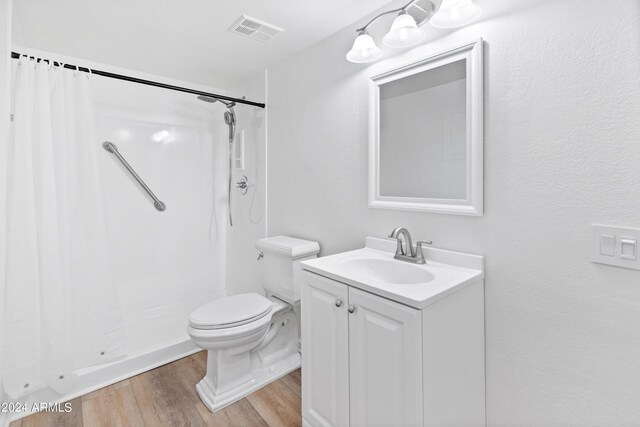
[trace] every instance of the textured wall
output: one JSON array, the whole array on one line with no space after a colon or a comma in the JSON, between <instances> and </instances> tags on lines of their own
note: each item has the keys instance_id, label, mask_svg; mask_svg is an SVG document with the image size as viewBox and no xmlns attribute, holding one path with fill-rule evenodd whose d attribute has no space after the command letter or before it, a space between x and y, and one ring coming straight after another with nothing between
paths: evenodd
<instances>
[{"instance_id":1,"label":"textured wall","mask_svg":"<svg viewBox=\"0 0 640 427\"><path fill-rule=\"evenodd\" d=\"M589 263L590 226L593 222L640 226L640 60L640 4L633 0L615 1L615 7L592 0L500 1L491 6L504 8L474 25L455 32L432 32L426 44L368 67L348 63L343 57L353 41L353 28L345 29L300 55L269 70L268 177L269 235L288 234L320 241L323 255L361 247L365 235L383 236L397 225L407 226L416 238L434 239L435 246L486 255L487 414L489 425L618 425L640 421L640 272ZM367 77L396 63L482 36L485 40L485 217L479 218L375 210L367 208Z\"/></svg>"}]
</instances>

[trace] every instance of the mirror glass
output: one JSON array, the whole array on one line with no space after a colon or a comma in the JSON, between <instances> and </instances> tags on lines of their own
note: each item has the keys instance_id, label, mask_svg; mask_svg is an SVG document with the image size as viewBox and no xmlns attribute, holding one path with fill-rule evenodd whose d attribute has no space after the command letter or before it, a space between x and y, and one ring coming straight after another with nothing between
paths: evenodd
<instances>
[{"instance_id":1,"label":"mirror glass","mask_svg":"<svg viewBox=\"0 0 640 427\"><path fill-rule=\"evenodd\" d=\"M443 66L384 84L380 86L380 196L388 196L452 199L466 199L466 65L464 59Z\"/></svg>"},{"instance_id":2,"label":"mirror glass","mask_svg":"<svg viewBox=\"0 0 640 427\"><path fill-rule=\"evenodd\" d=\"M371 78L370 103L371 116L370 139L370 207L378 208L412 210L482 216L482 78L482 41L479 40L418 61L402 65Z\"/></svg>"}]
</instances>

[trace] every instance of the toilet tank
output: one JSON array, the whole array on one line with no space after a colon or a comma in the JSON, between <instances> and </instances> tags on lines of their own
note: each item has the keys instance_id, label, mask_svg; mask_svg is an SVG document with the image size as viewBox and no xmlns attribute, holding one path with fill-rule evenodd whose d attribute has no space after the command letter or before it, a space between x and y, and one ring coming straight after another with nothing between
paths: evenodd
<instances>
[{"instance_id":1,"label":"toilet tank","mask_svg":"<svg viewBox=\"0 0 640 427\"><path fill-rule=\"evenodd\" d=\"M300 263L303 261L316 258L319 251L319 246L317 242L285 236L278 236L258 240L255 247L264 255L260 262L261 270L261 283L268 295L273 295L291 304L297 304L300 299L300 283L302 271Z\"/></svg>"}]
</instances>

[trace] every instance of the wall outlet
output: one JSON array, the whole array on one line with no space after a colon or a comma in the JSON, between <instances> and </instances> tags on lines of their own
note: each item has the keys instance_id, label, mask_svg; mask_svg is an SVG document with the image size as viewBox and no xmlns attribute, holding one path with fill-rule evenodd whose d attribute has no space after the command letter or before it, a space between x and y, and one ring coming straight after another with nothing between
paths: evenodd
<instances>
[{"instance_id":1,"label":"wall outlet","mask_svg":"<svg viewBox=\"0 0 640 427\"><path fill-rule=\"evenodd\" d=\"M640 229L618 227L598 225L592 225L592 235L591 262L621 267L640 270L640 259L638 256L638 245L640 241Z\"/></svg>"}]
</instances>

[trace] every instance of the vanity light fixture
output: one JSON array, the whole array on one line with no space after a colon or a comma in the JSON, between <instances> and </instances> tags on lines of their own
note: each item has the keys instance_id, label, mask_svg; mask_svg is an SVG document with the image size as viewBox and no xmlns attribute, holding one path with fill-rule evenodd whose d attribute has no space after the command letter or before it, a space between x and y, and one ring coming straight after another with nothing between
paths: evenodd
<instances>
[{"instance_id":1,"label":"vanity light fixture","mask_svg":"<svg viewBox=\"0 0 640 427\"><path fill-rule=\"evenodd\" d=\"M378 60L382 55L381 49L377 47L372 37L367 33L366 29L358 29L358 35L354 42L352 49L347 53L346 58L349 61L355 63L363 63L372 62Z\"/></svg>"},{"instance_id":2,"label":"vanity light fixture","mask_svg":"<svg viewBox=\"0 0 640 427\"><path fill-rule=\"evenodd\" d=\"M422 41L425 35L424 31L418 27L415 19L404 10L402 10L394 20L391 27L390 31L384 36L383 41L384 45L393 48L402 48L414 45Z\"/></svg>"},{"instance_id":3,"label":"vanity light fixture","mask_svg":"<svg viewBox=\"0 0 640 427\"><path fill-rule=\"evenodd\" d=\"M381 17L390 14L398 13L389 31L383 38L384 45L391 48L405 48L415 45L424 39L425 33L419 26L428 21L436 28L452 28L469 24L477 19L481 13L481 8L469 0L443 0L439 9L436 13L436 5L431 0L412 0L401 8L387 11L379 14L362 27L355 30L358 34L351 49L346 55L347 60L354 63L367 63L376 61L382 57L382 51L376 44L374 40L367 31L368 27ZM411 7L417 8L422 14L418 21L407 11Z\"/></svg>"},{"instance_id":4,"label":"vanity light fixture","mask_svg":"<svg viewBox=\"0 0 640 427\"><path fill-rule=\"evenodd\" d=\"M346 59L351 62L358 63L365 63L377 61L382 56L382 52L376 45L372 37L368 34L367 29L371 24L381 17L389 14L398 13L398 15L393 22L390 31L383 37L383 42L387 47L398 48L409 47L421 41L424 37L424 32L418 26L414 18L407 13L406 9L417 1L412 0L401 8L390 10L382 13L373 18L364 26L356 30L358 34L351 49L346 55ZM436 7L430 2L431 6L431 15Z\"/></svg>"},{"instance_id":5,"label":"vanity light fixture","mask_svg":"<svg viewBox=\"0 0 640 427\"><path fill-rule=\"evenodd\" d=\"M435 13L430 22L433 27L443 29L455 28L469 24L479 18L482 12L481 8L470 0L443 0L440 9Z\"/></svg>"}]
</instances>

